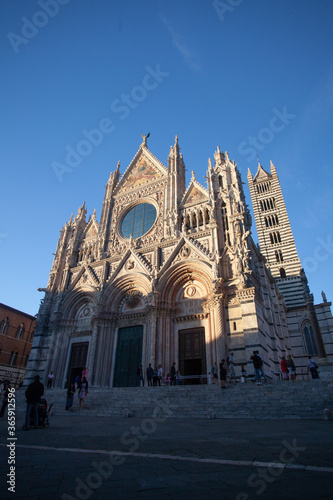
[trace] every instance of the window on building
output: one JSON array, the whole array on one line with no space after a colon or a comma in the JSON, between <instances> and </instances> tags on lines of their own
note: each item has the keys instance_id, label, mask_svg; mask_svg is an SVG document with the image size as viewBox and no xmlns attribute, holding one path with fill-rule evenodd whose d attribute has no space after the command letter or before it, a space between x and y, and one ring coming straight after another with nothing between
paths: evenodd
<instances>
[{"instance_id":1,"label":"window on building","mask_svg":"<svg viewBox=\"0 0 333 500\"><path fill-rule=\"evenodd\" d=\"M303 328L303 333L305 345L308 355L317 355L318 351L314 336L312 327L310 323L311 322L306 322Z\"/></svg>"},{"instance_id":2,"label":"window on building","mask_svg":"<svg viewBox=\"0 0 333 500\"><path fill-rule=\"evenodd\" d=\"M237 330L237 326L236 322L233 322L233 328L235 332Z\"/></svg>"},{"instance_id":3,"label":"window on building","mask_svg":"<svg viewBox=\"0 0 333 500\"><path fill-rule=\"evenodd\" d=\"M9 319L7 316L5 319L1 321L0 328L0 332L2 335L6 335L7 332L9 327Z\"/></svg>"},{"instance_id":4,"label":"window on building","mask_svg":"<svg viewBox=\"0 0 333 500\"><path fill-rule=\"evenodd\" d=\"M28 362L29 356L30 355L26 355L24 365L26 367Z\"/></svg>"},{"instance_id":5,"label":"window on building","mask_svg":"<svg viewBox=\"0 0 333 500\"><path fill-rule=\"evenodd\" d=\"M8 362L9 365L12 365L13 360L14 356L14 352L12 351L11 351Z\"/></svg>"},{"instance_id":6,"label":"window on building","mask_svg":"<svg viewBox=\"0 0 333 500\"><path fill-rule=\"evenodd\" d=\"M286 278L286 272L284 268L280 268L280 277L282 278Z\"/></svg>"},{"instance_id":7,"label":"window on building","mask_svg":"<svg viewBox=\"0 0 333 500\"><path fill-rule=\"evenodd\" d=\"M155 222L157 214L155 206L149 203L140 203L128 211L122 221L121 226L121 232L124 238L130 238L131 235L134 239L138 238L149 231Z\"/></svg>"},{"instance_id":8,"label":"window on building","mask_svg":"<svg viewBox=\"0 0 333 500\"><path fill-rule=\"evenodd\" d=\"M16 364L18 356L18 352L16 352L13 357L12 364L14 367Z\"/></svg>"},{"instance_id":9,"label":"window on building","mask_svg":"<svg viewBox=\"0 0 333 500\"><path fill-rule=\"evenodd\" d=\"M24 334L25 329L24 324L25 323L21 323L19 327L17 328L16 337L18 339L22 339Z\"/></svg>"}]
</instances>

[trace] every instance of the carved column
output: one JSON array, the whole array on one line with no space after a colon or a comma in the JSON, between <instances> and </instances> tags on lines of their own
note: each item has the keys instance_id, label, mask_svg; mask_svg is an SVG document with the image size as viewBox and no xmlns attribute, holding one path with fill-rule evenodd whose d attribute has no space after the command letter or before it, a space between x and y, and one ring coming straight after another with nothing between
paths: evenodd
<instances>
[{"instance_id":1,"label":"carved column","mask_svg":"<svg viewBox=\"0 0 333 500\"><path fill-rule=\"evenodd\" d=\"M96 318L95 317L93 324L93 328L91 338L90 352L89 356L89 360L87 363L87 367L89 368L88 375L88 385L92 384L93 379L95 379L95 375L93 378L94 371L95 369L94 365L95 363L96 347L97 343L98 327L98 323Z\"/></svg>"}]
</instances>

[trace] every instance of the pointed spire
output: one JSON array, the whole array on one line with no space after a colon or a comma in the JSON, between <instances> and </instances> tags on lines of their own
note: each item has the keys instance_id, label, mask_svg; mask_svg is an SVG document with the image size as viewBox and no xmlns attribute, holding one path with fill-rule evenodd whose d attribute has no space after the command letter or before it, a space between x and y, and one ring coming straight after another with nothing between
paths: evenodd
<instances>
[{"instance_id":1,"label":"pointed spire","mask_svg":"<svg viewBox=\"0 0 333 500\"><path fill-rule=\"evenodd\" d=\"M270 169L271 173L276 172L276 169L272 161L270 161Z\"/></svg>"},{"instance_id":2,"label":"pointed spire","mask_svg":"<svg viewBox=\"0 0 333 500\"><path fill-rule=\"evenodd\" d=\"M248 170L247 177L251 179L253 178L252 174L251 173L250 168L248 168Z\"/></svg>"},{"instance_id":3,"label":"pointed spire","mask_svg":"<svg viewBox=\"0 0 333 500\"><path fill-rule=\"evenodd\" d=\"M93 213L92 218L96 220L96 208L95 208Z\"/></svg>"},{"instance_id":4,"label":"pointed spire","mask_svg":"<svg viewBox=\"0 0 333 500\"><path fill-rule=\"evenodd\" d=\"M212 169L212 165L211 158L208 158L208 170L211 171Z\"/></svg>"},{"instance_id":5,"label":"pointed spire","mask_svg":"<svg viewBox=\"0 0 333 500\"><path fill-rule=\"evenodd\" d=\"M175 138L174 153L175 151L176 155L179 155L179 148L178 139L178 135L176 135Z\"/></svg>"},{"instance_id":6,"label":"pointed spire","mask_svg":"<svg viewBox=\"0 0 333 500\"><path fill-rule=\"evenodd\" d=\"M196 180L194 171L192 169L191 174L191 181L195 181Z\"/></svg>"},{"instance_id":7,"label":"pointed spire","mask_svg":"<svg viewBox=\"0 0 333 500\"><path fill-rule=\"evenodd\" d=\"M74 214L72 213L70 218L68 224L71 224L72 223Z\"/></svg>"}]
</instances>

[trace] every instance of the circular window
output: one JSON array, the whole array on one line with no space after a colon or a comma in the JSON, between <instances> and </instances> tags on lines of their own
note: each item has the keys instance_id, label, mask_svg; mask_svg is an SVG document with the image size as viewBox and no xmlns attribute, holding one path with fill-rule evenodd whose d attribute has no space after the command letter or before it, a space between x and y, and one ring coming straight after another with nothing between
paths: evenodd
<instances>
[{"instance_id":1,"label":"circular window","mask_svg":"<svg viewBox=\"0 0 333 500\"><path fill-rule=\"evenodd\" d=\"M128 212L123 219L121 225L121 233L124 238L129 238L131 235L134 239L138 238L147 232L153 225L156 219L157 212L155 207L151 204L146 203L142 203L137 205Z\"/></svg>"}]
</instances>

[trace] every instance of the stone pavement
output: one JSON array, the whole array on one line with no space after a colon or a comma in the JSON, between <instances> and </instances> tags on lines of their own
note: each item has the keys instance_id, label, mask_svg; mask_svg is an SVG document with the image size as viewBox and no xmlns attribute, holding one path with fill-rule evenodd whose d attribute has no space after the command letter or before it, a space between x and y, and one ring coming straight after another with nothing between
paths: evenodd
<instances>
[{"instance_id":1,"label":"stone pavement","mask_svg":"<svg viewBox=\"0 0 333 500\"><path fill-rule=\"evenodd\" d=\"M22 430L23 414L18 413L16 427L16 493L7 491L6 476L9 472L7 440L7 419L0 420L1 440L1 498L48 500L136 498L151 499L235 499L239 500L260 499L279 499L306 500L332 498L333 470L333 421L285 420L215 419L167 418L169 408L165 407L156 411L152 417L141 418L95 417L73 414L51 416L49 428L26 431Z\"/></svg>"}]
</instances>

